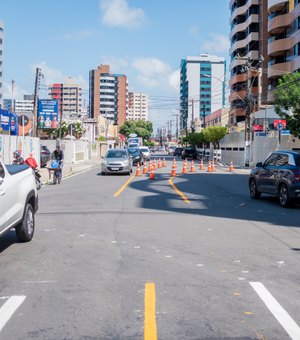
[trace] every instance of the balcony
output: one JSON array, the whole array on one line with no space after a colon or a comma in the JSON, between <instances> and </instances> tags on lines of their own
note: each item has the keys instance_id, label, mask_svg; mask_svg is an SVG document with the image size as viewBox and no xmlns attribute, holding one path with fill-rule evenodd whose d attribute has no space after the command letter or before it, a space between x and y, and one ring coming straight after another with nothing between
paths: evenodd
<instances>
[{"instance_id":1,"label":"balcony","mask_svg":"<svg viewBox=\"0 0 300 340\"><path fill-rule=\"evenodd\" d=\"M276 40L268 44L268 54L271 58L274 57L282 55L287 51L293 48L296 44L300 42L300 30L298 30L295 34L290 37L283 39Z\"/></svg>"},{"instance_id":2,"label":"balcony","mask_svg":"<svg viewBox=\"0 0 300 340\"><path fill-rule=\"evenodd\" d=\"M268 32L273 35L276 34L281 33L283 28L288 26L292 24L295 19L300 15L300 4L298 4L294 9L293 11L286 14L280 15L270 20L268 24Z\"/></svg>"},{"instance_id":3,"label":"balcony","mask_svg":"<svg viewBox=\"0 0 300 340\"><path fill-rule=\"evenodd\" d=\"M274 64L268 67L268 78L277 78L282 76L287 73L291 73L299 69L300 69L300 56L297 57L291 61L282 63Z\"/></svg>"},{"instance_id":4,"label":"balcony","mask_svg":"<svg viewBox=\"0 0 300 340\"><path fill-rule=\"evenodd\" d=\"M231 47L229 53L232 54L235 50L245 48L250 42L255 41L259 41L259 36L258 32L251 32L245 39L235 42Z\"/></svg>"},{"instance_id":5,"label":"balcony","mask_svg":"<svg viewBox=\"0 0 300 340\"><path fill-rule=\"evenodd\" d=\"M244 6L238 7L235 9L230 18L230 22L229 23L231 24L234 18L239 15L245 14L249 8L253 5L257 5L259 4L259 0L249 0Z\"/></svg>"},{"instance_id":6,"label":"balcony","mask_svg":"<svg viewBox=\"0 0 300 340\"><path fill-rule=\"evenodd\" d=\"M271 11L279 11L283 9L288 2L289 4L289 0L268 0L268 10Z\"/></svg>"},{"instance_id":7,"label":"balcony","mask_svg":"<svg viewBox=\"0 0 300 340\"><path fill-rule=\"evenodd\" d=\"M246 30L248 26L252 23L258 23L259 21L259 16L257 14L253 14L248 17L248 18L245 22L238 24L234 27L230 33L230 39L238 32L242 32Z\"/></svg>"}]
</instances>

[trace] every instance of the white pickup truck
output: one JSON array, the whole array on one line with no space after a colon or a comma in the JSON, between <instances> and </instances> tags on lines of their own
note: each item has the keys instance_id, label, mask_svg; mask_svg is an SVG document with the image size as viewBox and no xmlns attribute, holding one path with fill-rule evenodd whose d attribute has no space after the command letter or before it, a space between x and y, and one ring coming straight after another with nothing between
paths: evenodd
<instances>
[{"instance_id":1,"label":"white pickup truck","mask_svg":"<svg viewBox=\"0 0 300 340\"><path fill-rule=\"evenodd\" d=\"M24 242L30 241L33 237L35 225L35 220L34 215L38 208L38 196L36 186L35 177L31 168L26 165L4 165L0 157L0 235L15 227L16 235L19 241Z\"/></svg>"}]
</instances>

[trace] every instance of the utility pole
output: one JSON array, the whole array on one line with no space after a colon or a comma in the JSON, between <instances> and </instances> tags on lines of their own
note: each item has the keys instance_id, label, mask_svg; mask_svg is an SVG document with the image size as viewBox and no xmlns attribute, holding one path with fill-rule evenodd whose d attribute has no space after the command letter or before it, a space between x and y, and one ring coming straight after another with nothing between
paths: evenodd
<instances>
[{"instance_id":1,"label":"utility pole","mask_svg":"<svg viewBox=\"0 0 300 340\"><path fill-rule=\"evenodd\" d=\"M251 130L252 126L251 122L253 113L256 107L259 107L260 102L261 82L261 78L262 74L261 65L264 60L263 56L260 56L259 60L254 60L250 58L240 57L239 55L235 57L238 60L244 60L246 63L243 70L247 71L247 97L244 101L245 115L245 166L248 167L250 166L251 158L251 152L252 132ZM254 94L252 90L255 78L259 79L258 80L258 95ZM257 62L257 64L254 63Z\"/></svg>"},{"instance_id":2,"label":"utility pole","mask_svg":"<svg viewBox=\"0 0 300 340\"><path fill-rule=\"evenodd\" d=\"M40 68L36 68L35 84L34 93L34 98L33 117L33 137L38 137L38 122L37 115L38 107L37 109L38 103L38 89L40 72L41 72Z\"/></svg>"},{"instance_id":3,"label":"utility pole","mask_svg":"<svg viewBox=\"0 0 300 340\"><path fill-rule=\"evenodd\" d=\"M195 132L195 128L194 115L194 99L190 100L192 101L192 115L191 130L193 134Z\"/></svg>"}]
</instances>

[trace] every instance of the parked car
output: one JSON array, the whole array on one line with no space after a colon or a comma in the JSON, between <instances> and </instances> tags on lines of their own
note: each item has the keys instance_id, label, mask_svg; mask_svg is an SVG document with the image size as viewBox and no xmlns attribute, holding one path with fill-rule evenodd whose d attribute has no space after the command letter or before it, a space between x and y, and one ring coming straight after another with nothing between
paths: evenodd
<instances>
[{"instance_id":1,"label":"parked car","mask_svg":"<svg viewBox=\"0 0 300 340\"><path fill-rule=\"evenodd\" d=\"M189 158L193 159L197 159L197 152L195 148L191 146L184 148L182 152L182 159Z\"/></svg>"},{"instance_id":2,"label":"parked car","mask_svg":"<svg viewBox=\"0 0 300 340\"><path fill-rule=\"evenodd\" d=\"M121 173L130 175L132 171L132 162L128 150L124 149L112 149L108 150L101 164L101 174L104 175L114 173Z\"/></svg>"},{"instance_id":3,"label":"parked car","mask_svg":"<svg viewBox=\"0 0 300 340\"><path fill-rule=\"evenodd\" d=\"M250 196L254 199L259 199L262 193L270 194L278 197L280 205L284 207L288 207L294 199L300 199L300 153L295 151L275 151L262 163L258 163L255 168L251 170L249 177L249 184Z\"/></svg>"},{"instance_id":4,"label":"parked car","mask_svg":"<svg viewBox=\"0 0 300 340\"><path fill-rule=\"evenodd\" d=\"M182 155L183 148L181 147L176 147L173 154L174 156L178 156L181 157Z\"/></svg>"},{"instance_id":5,"label":"parked car","mask_svg":"<svg viewBox=\"0 0 300 340\"><path fill-rule=\"evenodd\" d=\"M34 216L38 208L38 197L35 178L34 174L31 168L27 164L17 165L5 165L0 158L0 235L15 227L16 235L19 241L24 242L30 241L34 234L35 224L35 220Z\"/></svg>"},{"instance_id":6,"label":"parked car","mask_svg":"<svg viewBox=\"0 0 300 340\"><path fill-rule=\"evenodd\" d=\"M168 147L168 153L169 155L173 155L176 148L176 147L171 145L171 146Z\"/></svg>"},{"instance_id":7,"label":"parked car","mask_svg":"<svg viewBox=\"0 0 300 340\"><path fill-rule=\"evenodd\" d=\"M49 161L51 157L51 153L47 146L43 145L40 145L40 161L41 167L45 167Z\"/></svg>"},{"instance_id":8,"label":"parked car","mask_svg":"<svg viewBox=\"0 0 300 340\"><path fill-rule=\"evenodd\" d=\"M127 149L129 153L132 160L132 164L135 165L139 164L142 165L144 164L144 161L143 154L139 148L129 148Z\"/></svg>"},{"instance_id":9,"label":"parked car","mask_svg":"<svg viewBox=\"0 0 300 340\"><path fill-rule=\"evenodd\" d=\"M149 147L145 146L142 146L138 148L141 150L141 151L143 155L144 159L147 159L145 160L150 161L151 155Z\"/></svg>"}]
</instances>

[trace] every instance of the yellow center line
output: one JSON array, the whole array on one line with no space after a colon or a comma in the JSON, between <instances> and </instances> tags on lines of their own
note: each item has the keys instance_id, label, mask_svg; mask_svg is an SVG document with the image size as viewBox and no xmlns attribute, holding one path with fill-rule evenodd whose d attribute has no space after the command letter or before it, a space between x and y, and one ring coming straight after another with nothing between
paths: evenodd
<instances>
[{"instance_id":1,"label":"yellow center line","mask_svg":"<svg viewBox=\"0 0 300 340\"><path fill-rule=\"evenodd\" d=\"M156 315L156 303L155 284L153 283L146 283L145 286L145 309L144 330L144 340L157 340L157 336Z\"/></svg>"},{"instance_id":2,"label":"yellow center line","mask_svg":"<svg viewBox=\"0 0 300 340\"><path fill-rule=\"evenodd\" d=\"M114 195L114 197L118 197L129 184L135 177L136 176L131 176L126 182Z\"/></svg>"},{"instance_id":3,"label":"yellow center line","mask_svg":"<svg viewBox=\"0 0 300 340\"><path fill-rule=\"evenodd\" d=\"M183 200L187 203L191 203L190 202L186 196L175 186L172 180L172 177L171 179L170 177L169 182L172 187L176 192L177 194L181 196Z\"/></svg>"}]
</instances>

